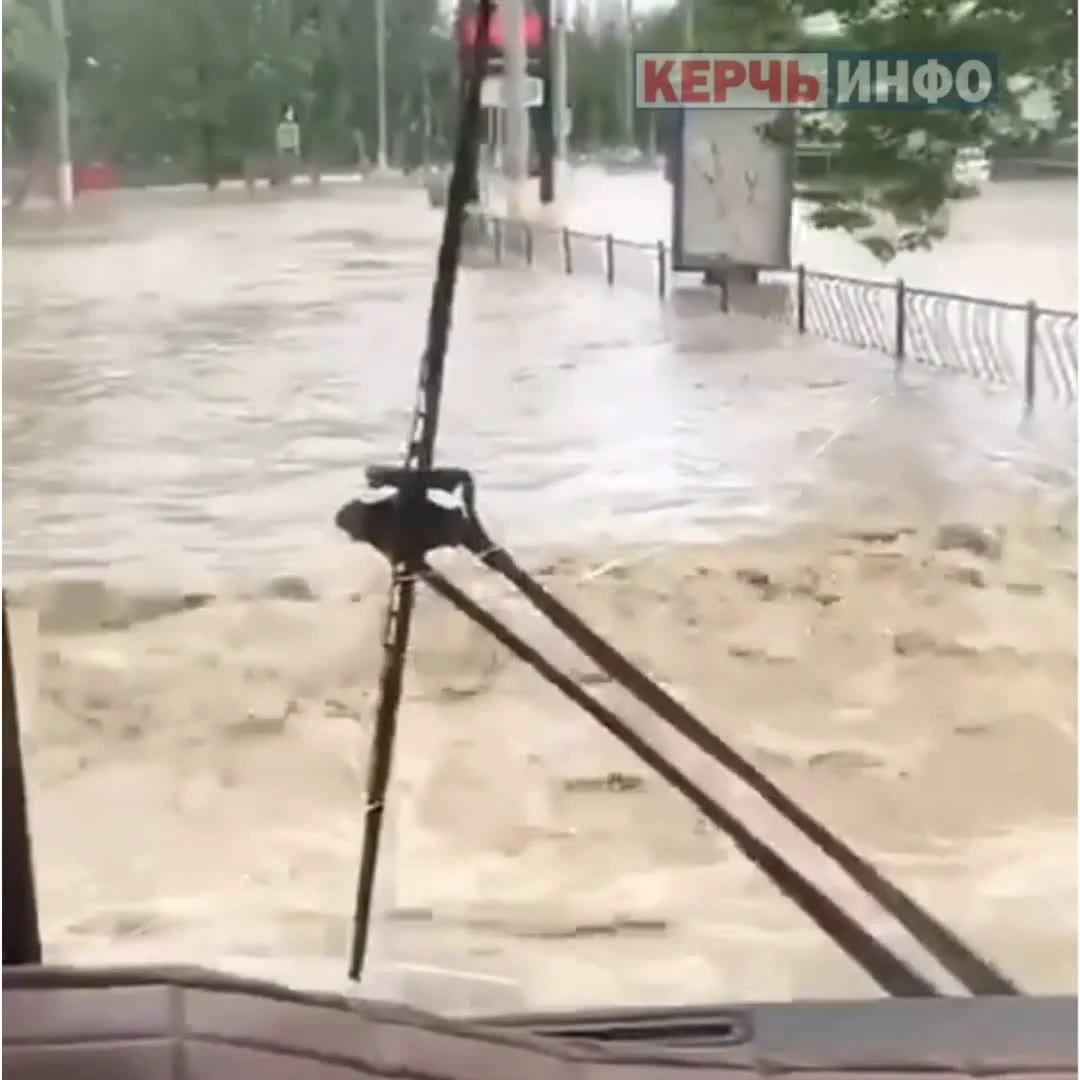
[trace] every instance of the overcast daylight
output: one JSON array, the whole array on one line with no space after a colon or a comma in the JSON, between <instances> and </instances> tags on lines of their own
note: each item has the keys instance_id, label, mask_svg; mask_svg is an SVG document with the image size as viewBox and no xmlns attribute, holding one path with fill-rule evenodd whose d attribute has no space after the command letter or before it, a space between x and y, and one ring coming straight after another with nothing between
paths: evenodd
<instances>
[{"instance_id":1,"label":"overcast daylight","mask_svg":"<svg viewBox=\"0 0 1080 1080\"><path fill-rule=\"evenodd\" d=\"M746 2L626 0L500 0L486 49L477 48L478 9L433 0L5 0L3 82L4 1066L13 1080L105 1076L136 1080L756 1080L767 1071L834 1077L1077 1077L1077 24L1073 0L837 6L846 17L805 19L796 0Z\"/></svg>"}]
</instances>

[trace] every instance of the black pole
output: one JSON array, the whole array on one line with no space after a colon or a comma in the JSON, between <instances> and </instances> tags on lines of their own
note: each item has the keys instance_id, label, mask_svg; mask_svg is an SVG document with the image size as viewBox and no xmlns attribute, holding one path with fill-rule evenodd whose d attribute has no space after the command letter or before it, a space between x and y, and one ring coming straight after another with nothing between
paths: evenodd
<instances>
[{"instance_id":1,"label":"black pole","mask_svg":"<svg viewBox=\"0 0 1080 1080\"><path fill-rule=\"evenodd\" d=\"M458 111L460 116L464 113L470 78L475 60L475 48L466 47L463 37L464 20L471 15L477 14L478 9L476 4L459 0L455 7L454 30L457 60L455 74L455 84L458 90ZM472 157L467 190L467 205L473 206L481 202L479 178L480 156L478 151ZM486 74L486 70L480 73L481 80Z\"/></svg>"},{"instance_id":2,"label":"black pole","mask_svg":"<svg viewBox=\"0 0 1080 1080\"><path fill-rule=\"evenodd\" d=\"M3 699L3 873L2 892L3 914L3 966L37 965L43 962L33 866L12 646L5 596L2 615L3 681L2 691Z\"/></svg>"},{"instance_id":3,"label":"black pole","mask_svg":"<svg viewBox=\"0 0 1080 1080\"><path fill-rule=\"evenodd\" d=\"M423 518L433 468L444 373L470 188L475 171L481 111L481 84L486 65L494 0L480 0L472 76L468 79L448 194L444 226L428 319L428 335L418 377L417 400L402 474L397 484L399 516L394 525L390 548L393 576L383 638L383 658L367 790L361 859L357 883L348 977L356 982L361 977L368 947L375 884L387 792L391 776L394 746L415 594L415 577L423 552L417 549L414 522ZM376 486L369 469L369 480Z\"/></svg>"},{"instance_id":4,"label":"black pole","mask_svg":"<svg viewBox=\"0 0 1080 1080\"><path fill-rule=\"evenodd\" d=\"M536 9L542 20L543 34L539 58L540 77L543 81L543 99L538 111L538 120L536 132L539 163L539 195L541 204L552 204L555 200L555 154L556 150L552 40L553 34L551 0L536 0Z\"/></svg>"}]
</instances>

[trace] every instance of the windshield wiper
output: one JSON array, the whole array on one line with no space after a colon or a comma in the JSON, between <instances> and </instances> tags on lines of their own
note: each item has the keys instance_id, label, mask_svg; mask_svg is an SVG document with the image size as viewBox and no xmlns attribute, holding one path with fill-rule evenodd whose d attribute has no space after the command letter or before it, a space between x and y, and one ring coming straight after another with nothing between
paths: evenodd
<instances>
[{"instance_id":1,"label":"windshield wiper","mask_svg":"<svg viewBox=\"0 0 1080 1080\"><path fill-rule=\"evenodd\" d=\"M366 475L377 497L349 503L338 512L335 523L354 540L373 545L390 561L393 577L383 640L384 651L369 779L349 975L359 980L365 959L386 792L389 783L416 582L421 579L579 705L692 802L705 817L728 835L756 866L889 995L937 996L941 991L832 900L731 811L718 803L645 739L493 615L428 564L427 553L439 548L463 547L512 584L599 667L698 748L744 782L840 867L973 995L1016 995L1016 985L771 782L764 774L545 589L487 534L477 517L472 476L462 469L434 468L434 452L455 287L469 198L474 185L479 124L479 93L486 66L493 2L481 0L474 67L468 79L464 114L455 155L410 438L403 467L372 467ZM432 490L458 494L458 504L451 507L428 498Z\"/></svg>"},{"instance_id":2,"label":"windshield wiper","mask_svg":"<svg viewBox=\"0 0 1080 1080\"><path fill-rule=\"evenodd\" d=\"M467 208L475 193L480 121L480 91L486 71L494 0L481 0L477 23L473 67L466 86L464 113L458 136L428 320L427 343L421 358L411 430L402 470L404 478L395 506L400 512L385 520L389 531L382 541L393 571L383 635L384 658L379 681L379 693L368 786L349 969L349 977L358 981L365 960L385 801L391 770L405 658L408 648L415 597L415 575L424 553L414 542L416 520L425 515L433 470L445 365Z\"/></svg>"}]
</instances>

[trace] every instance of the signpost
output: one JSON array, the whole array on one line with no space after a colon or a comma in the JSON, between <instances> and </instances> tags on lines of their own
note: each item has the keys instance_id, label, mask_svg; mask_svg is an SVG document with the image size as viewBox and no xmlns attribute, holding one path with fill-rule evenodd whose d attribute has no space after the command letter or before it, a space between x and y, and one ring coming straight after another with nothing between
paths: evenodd
<instances>
[{"instance_id":1,"label":"signpost","mask_svg":"<svg viewBox=\"0 0 1080 1080\"><path fill-rule=\"evenodd\" d=\"M490 123L496 127L495 144L504 150L504 160L512 203L517 203L527 174L538 175L529 164L529 144L535 139L535 158L539 171L541 203L554 201L556 141L566 101L565 86L560 107L552 45L553 0L497 0L491 31L491 42L485 78L481 87L481 105L492 113ZM456 27L463 87L476 40L477 13L475 0L460 0ZM566 0L558 0L563 24ZM565 56L560 67L565 82Z\"/></svg>"},{"instance_id":2,"label":"signpost","mask_svg":"<svg viewBox=\"0 0 1080 1080\"><path fill-rule=\"evenodd\" d=\"M488 75L481 86L481 105L486 108L506 108L509 100L506 75ZM526 76L523 81L522 92L523 103L526 108L536 108L544 103L544 80L535 76Z\"/></svg>"},{"instance_id":3,"label":"signpost","mask_svg":"<svg viewBox=\"0 0 1080 1080\"><path fill-rule=\"evenodd\" d=\"M278 124L276 134L276 144L278 153L283 155L288 154L298 156L300 151L300 129L298 123L288 115Z\"/></svg>"},{"instance_id":4,"label":"signpost","mask_svg":"<svg viewBox=\"0 0 1080 1080\"><path fill-rule=\"evenodd\" d=\"M281 120L277 126L275 136L275 146L277 153L276 167L274 175L277 183L289 184L290 183L300 157L300 143L301 137L299 125L296 121L293 109L289 107L285 109Z\"/></svg>"},{"instance_id":5,"label":"signpost","mask_svg":"<svg viewBox=\"0 0 1080 1080\"><path fill-rule=\"evenodd\" d=\"M60 206L65 211L70 211L74 203L74 190L71 145L71 127L70 112L68 35L64 0L50 0L51 27L56 40L59 44L59 63L55 78L55 115L57 130L58 163L57 168L57 195Z\"/></svg>"},{"instance_id":6,"label":"signpost","mask_svg":"<svg viewBox=\"0 0 1080 1080\"><path fill-rule=\"evenodd\" d=\"M528 175L529 117L524 98L524 84L527 77L527 48L525 40L525 0L501 0L499 7L505 26L503 48L505 68L505 99L503 109L505 124L504 164L507 184L507 208L511 219L523 219Z\"/></svg>"}]
</instances>

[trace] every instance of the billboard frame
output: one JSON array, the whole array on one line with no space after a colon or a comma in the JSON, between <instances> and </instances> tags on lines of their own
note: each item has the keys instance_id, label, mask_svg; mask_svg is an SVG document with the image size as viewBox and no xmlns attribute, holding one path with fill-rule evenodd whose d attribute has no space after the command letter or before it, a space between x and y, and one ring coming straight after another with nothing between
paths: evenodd
<instances>
[{"instance_id":1,"label":"billboard frame","mask_svg":"<svg viewBox=\"0 0 1080 1080\"><path fill-rule=\"evenodd\" d=\"M687 109L676 109L672 146L673 156L671 166L672 204L671 247L671 269L676 272L712 272L725 265L745 267L756 271L777 270L790 270L792 266L792 247L796 168L796 153L794 143L785 158L784 174L781 185L781 197L787 209L781 244L786 255L782 263L777 265L762 265L734 262L725 262L723 254L719 252L711 257L699 254L687 254L685 246L684 193L686 164L685 159L685 134Z\"/></svg>"}]
</instances>

